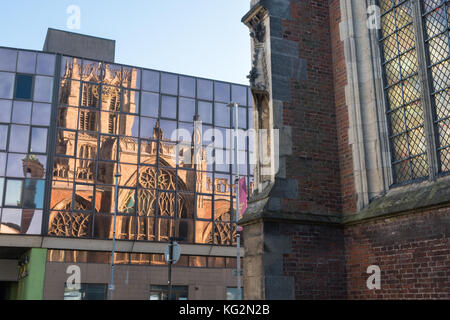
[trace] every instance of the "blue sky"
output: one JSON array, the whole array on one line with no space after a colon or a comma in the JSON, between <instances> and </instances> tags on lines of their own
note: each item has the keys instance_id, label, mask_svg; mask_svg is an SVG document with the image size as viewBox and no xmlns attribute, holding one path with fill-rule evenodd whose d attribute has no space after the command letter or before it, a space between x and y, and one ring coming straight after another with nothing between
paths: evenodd
<instances>
[{"instance_id":1,"label":"blue sky","mask_svg":"<svg viewBox=\"0 0 450 320\"><path fill-rule=\"evenodd\" d=\"M2 1L0 13L0 46L14 47L38 50L42 50L47 28L54 28L116 40L116 62L126 64L244 84L248 84L247 75L251 69L250 41L248 28L239 21L249 8L249 0L130 0L126 1L106 0L16 0L12 1ZM66 11L70 5L77 5L81 11L81 25L79 30L68 30L67 23L70 16Z\"/></svg>"}]
</instances>

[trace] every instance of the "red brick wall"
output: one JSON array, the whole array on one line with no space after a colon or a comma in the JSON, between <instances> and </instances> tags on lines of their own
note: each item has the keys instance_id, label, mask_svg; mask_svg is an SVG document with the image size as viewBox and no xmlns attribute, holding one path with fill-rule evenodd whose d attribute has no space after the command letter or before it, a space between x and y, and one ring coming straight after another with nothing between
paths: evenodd
<instances>
[{"instance_id":1,"label":"red brick wall","mask_svg":"<svg viewBox=\"0 0 450 320\"><path fill-rule=\"evenodd\" d=\"M291 253L283 255L283 275L287 276L294 277L295 289L295 299L346 299L345 262L343 229L339 227L315 225L308 225L286 224L280 228L282 235L288 235L292 238L291 245L292 249Z\"/></svg>"},{"instance_id":2,"label":"red brick wall","mask_svg":"<svg viewBox=\"0 0 450 320\"><path fill-rule=\"evenodd\" d=\"M331 42L328 4L328 0L303 0L291 3L291 20L282 20L282 30L284 39L295 41L299 43L299 58L306 60L307 68L307 80L301 81L291 81L291 101L284 104L283 117L284 124L292 127L293 155L286 160L287 176L297 179L299 188L298 199L294 200L283 200L282 210L286 212L299 212L328 214L342 212L336 121Z\"/></svg>"},{"instance_id":3,"label":"red brick wall","mask_svg":"<svg viewBox=\"0 0 450 320\"><path fill-rule=\"evenodd\" d=\"M414 212L409 215L381 220L348 227L345 230L347 285L348 299L450 299L450 208L444 208L420 213ZM381 290L368 290L366 284L368 278L367 269L371 265L378 265L381 270Z\"/></svg>"},{"instance_id":4,"label":"red brick wall","mask_svg":"<svg viewBox=\"0 0 450 320\"><path fill-rule=\"evenodd\" d=\"M349 131L349 122L348 107L346 103L345 88L347 85L347 78L345 58L344 45L340 38L340 34L339 25L341 21L341 17L340 0L329 0L330 10L330 17L331 39L333 64L334 86L337 132L340 172L342 203L342 209L344 213L356 212L356 201L357 197L355 191L353 168L353 163L352 150L349 144L348 129Z\"/></svg>"}]
</instances>

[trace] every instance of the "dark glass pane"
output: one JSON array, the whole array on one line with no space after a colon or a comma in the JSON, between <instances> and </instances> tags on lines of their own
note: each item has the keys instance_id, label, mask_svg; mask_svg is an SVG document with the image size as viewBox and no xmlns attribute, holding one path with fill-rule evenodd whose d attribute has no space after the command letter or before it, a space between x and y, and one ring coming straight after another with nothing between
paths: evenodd
<instances>
[{"instance_id":1,"label":"dark glass pane","mask_svg":"<svg viewBox=\"0 0 450 320\"><path fill-rule=\"evenodd\" d=\"M31 100L32 96L32 92L33 76L29 75L25 75L17 74L16 79L16 85L15 98L18 99Z\"/></svg>"}]
</instances>

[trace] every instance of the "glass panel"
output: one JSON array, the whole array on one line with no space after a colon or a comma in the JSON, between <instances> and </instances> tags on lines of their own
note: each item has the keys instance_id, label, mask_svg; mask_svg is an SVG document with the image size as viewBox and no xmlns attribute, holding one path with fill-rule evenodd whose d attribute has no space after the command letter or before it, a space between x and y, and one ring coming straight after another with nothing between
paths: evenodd
<instances>
[{"instance_id":1,"label":"glass panel","mask_svg":"<svg viewBox=\"0 0 450 320\"><path fill-rule=\"evenodd\" d=\"M75 163L75 159L71 158L67 158L57 157L54 160L53 176L53 180L72 181L74 177Z\"/></svg>"},{"instance_id":2,"label":"glass panel","mask_svg":"<svg viewBox=\"0 0 450 320\"><path fill-rule=\"evenodd\" d=\"M230 128L230 115L231 109L228 105L220 103L216 103L215 106L214 119L215 117L215 125L218 126Z\"/></svg>"},{"instance_id":3,"label":"glass panel","mask_svg":"<svg viewBox=\"0 0 450 320\"><path fill-rule=\"evenodd\" d=\"M42 209L43 207L44 196L45 186L45 180L26 179L24 182L23 197L23 208L34 209Z\"/></svg>"},{"instance_id":4,"label":"glass panel","mask_svg":"<svg viewBox=\"0 0 450 320\"><path fill-rule=\"evenodd\" d=\"M123 87L127 88L136 89L140 89L141 72L140 69L133 68L127 67L123 67Z\"/></svg>"},{"instance_id":5,"label":"glass panel","mask_svg":"<svg viewBox=\"0 0 450 320\"><path fill-rule=\"evenodd\" d=\"M0 233L7 234L20 234L22 229L21 227L22 217L22 210L20 209L3 209L2 215L2 219L0 227Z\"/></svg>"},{"instance_id":6,"label":"glass panel","mask_svg":"<svg viewBox=\"0 0 450 320\"><path fill-rule=\"evenodd\" d=\"M12 99L13 95L14 85L14 75L15 74L11 73L0 72L0 98L11 99Z\"/></svg>"},{"instance_id":7,"label":"glass panel","mask_svg":"<svg viewBox=\"0 0 450 320\"><path fill-rule=\"evenodd\" d=\"M12 177L24 177L24 171L23 164L22 160L26 159L26 155L24 154L17 154L9 153L8 155L7 170L6 175Z\"/></svg>"},{"instance_id":8,"label":"glass panel","mask_svg":"<svg viewBox=\"0 0 450 320\"><path fill-rule=\"evenodd\" d=\"M9 151L12 152L26 152L28 151L28 147L30 128L29 126L13 125L11 125L11 131L9 145Z\"/></svg>"},{"instance_id":9,"label":"glass panel","mask_svg":"<svg viewBox=\"0 0 450 320\"><path fill-rule=\"evenodd\" d=\"M100 127L100 132L109 134L118 135L119 133L119 123L120 125L119 118L119 113L105 112L101 112Z\"/></svg>"},{"instance_id":10,"label":"glass panel","mask_svg":"<svg viewBox=\"0 0 450 320\"><path fill-rule=\"evenodd\" d=\"M213 82L209 80L199 79L197 79L197 98L212 101L213 99Z\"/></svg>"},{"instance_id":11,"label":"glass panel","mask_svg":"<svg viewBox=\"0 0 450 320\"><path fill-rule=\"evenodd\" d=\"M160 73L155 71L145 70L143 70L142 77L142 90L150 91L159 92L160 82Z\"/></svg>"},{"instance_id":12,"label":"glass panel","mask_svg":"<svg viewBox=\"0 0 450 320\"><path fill-rule=\"evenodd\" d=\"M0 122L4 122L9 123L11 120L11 111L12 101L8 100L0 100Z\"/></svg>"},{"instance_id":13,"label":"glass panel","mask_svg":"<svg viewBox=\"0 0 450 320\"><path fill-rule=\"evenodd\" d=\"M79 112L79 118L78 129L84 131L97 131L98 127L99 115L99 113L95 111L91 111L88 109L80 109Z\"/></svg>"},{"instance_id":14,"label":"glass panel","mask_svg":"<svg viewBox=\"0 0 450 320\"><path fill-rule=\"evenodd\" d=\"M30 123L32 103L31 102L15 101L14 101L13 105L13 109L12 122L15 123L24 124L28 124Z\"/></svg>"},{"instance_id":15,"label":"glass panel","mask_svg":"<svg viewBox=\"0 0 450 320\"><path fill-rule=\"evenodd\" d=\"M114 213L115 207L115 187L113 186L101 186L97 185L96 188L96 193L95 202L96 210L100 213Z\"/></svg>"},{"instance_id":16,"label":"glass panel","mask_svg":"<svg viewBox=\"0 0 450 320\"><path fill-rule=\"evenodd\" d=\"M236 103L238 103L242 106L247 106L247 88L244 86L242 86L232 85L232 101Z\"/></svg>"},{"instance_id":17,"label":"glass panel","mask_svg":"<svg viewBox=\"0 0 450 320\"><path fill-rule=\"evenodd\" d=\"M113 161L117 159L117 137L113 136L101 135L100 138L100 142L99 159L102 160L113 160Z\"/></svg>"},{"instance_id":18,"label":"glass panel","mask_svg":"<svg viewBox=\"0 0 450 320\"><path fill-rule=\"evenodd\" d=\"M177 117L177 98L175 97L166 96L162 96L161 107L161 117L169 118L172 119L176 119Z\"/></svg>"},{"instance_id":19,"label":"glass panel","mask_svg":"<svg viewBox=\"0 0 450 320\"><path fill-rule=\"evenodd\" d=\"M119 65L110 64L106 64L104 69L103 82L105 84L107 84L115 86L120 87L122 82L122 67Z\"/></svg>"},{"instance_id":20,"label":"glass panel","mask_svg":"<svg viewBox=\"0 0 450 320\"><path fill-rule=\"evenodd\" d=\"M0 178L0 208L3 207L3 198L4 190L5 180L4 178ZM0 222L1 220L1 208L0 210Z\"/></svg>"},{"instance_id":21,"label":"glass panel","mask_svg":"<svg viewBox=\"0 0 450 320\"><path fill-rule=\"evenodd\" d=\"M49 54L39 53L37 59L37 64L36 73L39 74L52 76L54 73L56 56L52 54Z\"/></svg>"},{"instance_id":22,"label":"glass panel","mask_svg":"<svg viewBox=\"0 0 450 320\"><path fill-rule=\"evenodd\" d=\"M163 73L161 75L161 93L164 93L176 95L178 94L178 77L179 76L171 74Z\"/></svg>"},{"instance_id":23,"label":"glass panel","mask_svg":"<svg viewBox=\"0 0 450 320\"><path fill-rule=\"evenodd\" d=\"M22 189L23 181L21 180L7 180L5 198L5 206L20 207L21 207L22 203L21 204L22 196Z\"/></svg>"},{"instance_id":24,"label":"glass panel","mask_svg":"<svg viewBox=\"0 0 450 320\"><path fill-rule=\"evenodd\" d=\"M208 257L208 267L211 268L225 268L225 258L223 257Z\"/></svg>"},{"instance_id":25,"label":"glass panel","mask_svg":"<svg viewBox=\"0 0 450 320\"><path fill-rule=\"evenodd\" d=\"M176 141L176 135L177 123L176 121L162 120L161 119L160 124L162 135L161 140L167 140Z\"/></svg>"},{"instance_id":26,"label":"glass panel","mask_svg":"<svg viewBox=\"0 0 450 320\"><path fill-rule=\"evenodd\" d=\"M191 122L194 120L195 112L195 100L186 98L180 98L179 101L179 120L182 121L186 121Z\"/></svg>"},{"instance_id":27,"label":"glass panel","mask_svg":"<svg viewBox=\"0 0 450 320\"><path fill-rule=\"evenodd\" d=\"M8 125L0 125L0 150L6 150L7 146L8 131L9 127Z\"/></svg>"},{"instance_id":28,"label":"glass panel","mask_svg":"<svg viewBox=\"0 0 450 320\"><path fill-rule=\"evenodd\" d=\"M102 85L102 110L109 111L115 111L119 112L121 109L121 104L122 98L121 94L121 89L116 87L106 85Z\"/></svg>"},{"instance_id":29,"label":"glass panel","mask_svg":"<svg viewBox=\"0 0 450 320\"><path fill-rule=\"evenodd\" d=\"M230 85L225 83L217 82L216 81L214 86L215 88L214 93L215 91L215 101L225 102L226 103L230 103Z\"/></svg>"},{"instance_id":30,"label":"glass panel","mask_svg":"<svg viewBox=\"0 0 450 320\"><path fill-rule=\"evenodd\" d=\"M212 123L212 114L213 116L212 107L212 103L202 101L198 101L198 115L200 116L200 120L206 123Z\"/></svg>"},{"instance_id":31,"label":"glass panel","mask_svg":"<svg viewBox=\"0 0 450 320\"><path fill-rule=\"evenodd\" d=\"M125 135L131 137L138 137L139 135L139 117L137 116L128 115L124 114L121 114L120 117L121 127L120 131L121 135ZM133 146L129 146L127 147L131 147ZM136 146L136 150L137 152L137 148Z\"/></svg>"},{"instance_id":32,"label":"glass panel","mask_svg":"<svg viewBox=\"0 0 450 320\"><path fill-rule=\"evenodd\" d=\"M36 76L35 81L34 97L34 101L44 102L48 102L49 104L52 100L53 84L53 78L49 77L40 76Z\"/></svg>"},{"instance_id":33,"label":"glass panel","mask_svg":"<svg viewBox=\"0 0 450 320\"><path fill-rule=\"evenodd\" d=\"M200 195L196 195L196 209L197 215L195 216L199 219L208 219L208 220L212 219L212 213L213 203L212 196Z\"/></svg>"},{"instance_id":34,"label":"glass panel","mask_svg":"<svg viewBox=\"0 0 450 320\"><path fill-rule=\"evenodd\" d=\"M206 257L196 256L190 256L189 259L189 266L192 267L199 267L206 268L207 264L207 260Z\"/></svg>"},{"instance_id":35,"label":"glass panel","mask_svg":"<svg viewBox=\"0 0 450 320\"><path fill-rule=\"evenodd\" d=\"M196 83L195 78L180 76L179 80L180 82L180 96L195 98L196 90Z\"/></svg>"},{"instance_id":36,"label":"glass panel","mask_svg":"<svg viewBox=\"0 0 450 320\"><path fill-rule=\"evenodd\" d=\"M80 103L80 92L81 82L77 81L62 80L61 83L60 88L60 92L59 103L62 105L66 105L78 107Z\"/></svg>"},{"instance_id":37,"label":"glass panel","mask_svg":"<svg viewBox=\"0 0 450 320\"><path fill-rule=\"evenodd\" d=\"M158 117L159 105L159 94L152 93L142 92L141 103L141 109L142 107L141 115L146 116L154 117Z\"/></svg>"},{"instance_id":38,"label":"glass panel","mask_svg":"<svg viewBox=\"0 0 450 320\"><path fill-rule=\"evenodd\" d=\"M4 176L5 174L6 162L7 154L2 152L0 154L0 176Z\"/></svg>"},{"instance_id":39,"label":"glass panel","mask_svg":"<svg viewBox=\"0 0 450 320\"><path fill-rule=\"evenodd\" d=\"M139 91L129 90L124 90L123 93L123 101L122 112L133 113L139 113Z\"/></svg>"},{"instance_id":40,"label":"glass panel","mask_svg":"<svg viewBox=\"0 0 450 320\"><path fill-rule=\"evenodd\" d=\"M86 83L82 83L82 93L81 106L96 108L100 107L99 106L99 94L100 86Z\"/></svg>"},{"instance_id":41,"label":"glass panel","mask_svg":"<svg viewBox=\"0 0 450 320\"><path fill-rule=\"evenodd\" d=\"M154 129L156 126L156 119L142 117L141 120L140 133L140 137L143 138L150 138L154 137Z\"/></svg>"},{"instance_id":42,"label":"glass panel","mask_svg":"<svg viewBox=\"0 0 450 320\"><path fill-rule=\"evenodd\" d=\"M15 98L18 99L31 100L32 94L32 90L33 76L27 75L19 75L19 73L16 77L16 85Z\"/></svg>"},{"instance_id":43,"label":"glass panel","mask_svg":"<svg viewBox=\"0 0 450 320\"><path fill-rule=\"evenodd\" d=\"M43 128L32 128L32 138L30 152L43 153L47 152L46 151L47 141L47 129Z\"/></svg>"},{"instance_id":44,"label":"glass panel","mask_svg":"<svg viewBox=\"0 0 450 320\"><path fill-rule=\"evenodd\" d=\"M32 124L35 125L48 126L50 125L51 111L51 104L35 103L33 105L32 120Z\"/></svg>"},{"instance_id":45,"label":"glass panel","mask_svg":"<svg viewBox=\"0 0 450 320\"><path fill-rule=\"evenodd\" d=\"M36 52L19 51L18 55L18 59L17 72L25 73L29 73L31 74L35 73L36 63Z\"/></svg>"},{"instance_id":46,"label":"glass panel","mask_svg":"<svg viewBox=\"0 0 450 320\"><path fill-rule=\"evenodd\" d=\"M16 71L17 51L15 50L6 49L0 48L0 70L7 71L15 72Z\"/></svg>"},{"instance_id":47,"label":"glass panel","mask_svg":"<svg viewBox=\"0 0 450 320\"><path fill-rule=\"evenodd\" d=\"M74 131L58 130L56 142L56 154L62 155L73 156L74 156L75 146L75 142L74 144L76 132Z\"/></svg>"},{"instance_id":48,"label":"glass panel","mask_svg":"<svg viewBox=\"0 0 450 320\"><path fill-rule=\"evenodd\" d=\"M240 106L238 113L239 111L239 128L243 129L247 129L247 108L241 108Z\"/></svg>"}]
</instances>

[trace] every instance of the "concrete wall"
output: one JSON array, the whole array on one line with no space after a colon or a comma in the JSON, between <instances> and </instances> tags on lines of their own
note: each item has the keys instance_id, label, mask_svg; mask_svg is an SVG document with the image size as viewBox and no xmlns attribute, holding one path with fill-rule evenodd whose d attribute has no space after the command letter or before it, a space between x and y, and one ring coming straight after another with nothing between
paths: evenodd
<instances>
[{"instance_id":1,"label":"concrete wall","mask_svg":"<svg viewBox=\"0 0 450 320\"><path fill-rule=\"evenodd\" d=\"M232 269L217 269L173 267L172 272L172 285L178 285L189 286L189 300L207 300L226 299L226 287L236 287L236 279L232 274ZM115 265L115 286L114 299L127 300L149 300L150 285L167 285L168 274L168 270L167 266L143 266ZM44 294L44 300L62 300L64 296L64 291L65 283L70 275L66 273L67 267L75 263L62 263L48 262L46 268L46 274ZM80 267L81 273L81 283L87 283L108 284L110 281L110 265L105 264L83 263L76 263Z\"/></svg>"},{"instance_id":2,"label":"concrete wall","mask_svg":"<svg viewBox=\"0 0 450 320\"><path fill-rule=\"evenodd\" d=\"M55 53L59 53L73 56L110 62L114 62L115 56L115 40L111 40L79 34L49 28L47 34L43 50L44 51Z\"/></svg>"}]
</instances>

